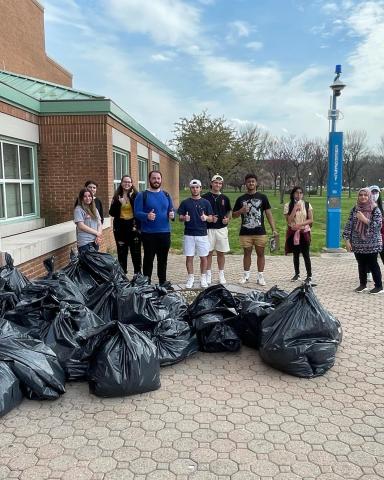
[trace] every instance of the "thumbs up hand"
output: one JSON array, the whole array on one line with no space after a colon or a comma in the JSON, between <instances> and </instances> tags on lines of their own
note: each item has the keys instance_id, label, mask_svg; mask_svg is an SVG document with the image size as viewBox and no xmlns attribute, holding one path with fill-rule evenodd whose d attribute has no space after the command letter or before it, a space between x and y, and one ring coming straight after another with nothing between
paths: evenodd
<instances>
[{"instance_id":1,"label":"thumbs up hand","mask_svg":"<svg viewBox=\"0 0 384 480\"><path fill-rule=\"evenodd\" d=\"M148 214L147 216L148 220L153 221L155 220L156 216L155 211L154 213L154 209L152 209Z\"/></svg>"},{"instance_id":2,"label":"thumbs up hand","mask_svg":"<svg viewBox=\"0 0 384 480\"><path fill-rule=\"evenodd\" d=\"M171 209L168 214L168 216L170 220L174 220L175 216L174 210L172 209Z\"/></svg>"},{"instance_id":3,"label":"thumbs up hand","mask_svg":"<svg viewBox=\"0 0 384 480\"><path fill-rule=\"evenodd\" d=\"M204 211L203 211L200 217L200 218L204 223L207 219L207 215L205 215Z\"/></svg>"},{"instance_id":4,"label":"thumbs up hand","mask_svg":"<svg viewBox=\"0 0 384 480\"><path fill-rule=\"evenodd\" d=\"M185 222L189 222L190 221L190 217L187 210L185 217L184 215L184 220Z\"/></svg>"}]
</instances>

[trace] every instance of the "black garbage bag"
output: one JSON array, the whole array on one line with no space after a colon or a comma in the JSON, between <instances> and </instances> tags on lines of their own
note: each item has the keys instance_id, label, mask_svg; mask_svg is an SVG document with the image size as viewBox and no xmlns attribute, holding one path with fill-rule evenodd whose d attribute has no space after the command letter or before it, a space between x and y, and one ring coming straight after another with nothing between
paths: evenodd
<instances>
[{"instance_id":1,"label":"black garbage bag","mask_svg":"<svg viewBox=\"0 0 384 480\"><path fill-rule=\"evenodd\" d=\"M28 300L22 300L16 305L14 309L6 312L2 322L0 322L0 332L4 333L13 331L22 334L27 335L36 339L44 339L51 323L58 310L58 303L45 303L45 297L41 298L32 298Z\"/></svg>"},{"instance_id":2,"label":"black garbage bag","mask_svg":"<svg viewBox=\"0 0 384 480\"><path fill-rule=\"evenodd\" d=\"M92 310L106 323L117 320L118 316L118 304L121 293L125 289L130 288L127 282L121 280L120 269L116 267L112 269L109 279L101 285L93 287L88 293L88 297L87 306Z\"/></svg>"},{"instance_id":3,"label":"black garbage bag","mask_svg":"<svg viewBox=\"0 0 384 480\"><path fill-rule=\"evenodd\" d=\"M309 378L322 375L334 365L337 348L342 339L342 331L340 322L329 313L320 303L316 297L311 285L304 285L293 290L285 300L277 307L275 311L265 318L262 325L262 336L260 350L260 355L264 361L275 368L295 376Z\"/></svg>"},{"instance_id":4,"label":"black garbage bag","mask_svg":"<svg viewBox=\"0 0 384 480\"><path fill-rule=\"evenodd\" d=\"M272 303L274 306L278 306L281 303L287 298L289 294L285 291L281 289L276 286L274 286L264 294L264 301Z\"/></svg>"},{"instance_id":5,"label":"black garbage bag","mask_svg":"<svg viewBox=\"0 0 384 480\"><path fill-rule=\"evenodd\" d=\"M161 298L162 303L169 313L169 317L173 319L183 321L187 321L188 317L188 304L186 300L180 293L176 292L168 293Z\"/></svg>"},{"instance_id":6,"label":"black garbage bag","mask_svg":"<svg viewBox=\"0 0 384 480\"><path fill-rule=\"evenodd\" d=\"M150 282L148 277L143 275L140 273L136 274L135 274L130 282L129 281L130 286L137 287L146 286L150 285Z\"/></svg>"},{"instance_id":7,"label":"black garbage bag","mask_svg":"<svg viewBox=\"0 0 384 480\"><path fill-rule=\"evenodd\" d=\"M157 348L160 364L160 366L165 366L177 363L194 354L199 351L199 346L196 334L193 333L190 326L187 322L176 320L172 318L168 318L159 322L156 326L152 334L149 333L151 339Z\"/></svg>"},{"instance_id":8,"label":"black garbage bag","mask_svg":"<svg viewBox=\"0 0 384 480\"><path fill-rule=\"evenodd\" d=\"M18 301L18 299L17 295L13 292L9 292L0 290L0 317L3 317L4 313L8 311L14 309Z\"/></svg>"},{"instance_id":9,"label":"black garbage bag","mask_svg":"<svg viewBox=\"0 0 384 480\"><path fill-rule=\"evenodd\" d=\"M15 267L13 260L10 254L5 253L5 257L6 265L0 268L0 278L4 280L2 283L2 287L4 290L14 292L19 298L22 289L28 284L30 283L28 279Z\"/></svg>"},{"instance_id":10,"label":"black garbage bag","mask_svg":"<svg viewBox=\"0 0 384 480\"><path fill-rule=\"evenodd\" d=\"M189 315L191 319L203 311L213 309L217 307L224 307L236 309L237 303L231 292L222 285L218 284L219 285L213 285L209 287L201 292L199 294L189 307Z\"/></svg>"},{"instance_id":11,"label":"black garbage bag","mask_svg":"<svg viewBox=\"0 0 384 480\"><path fill-rule=\"evenodd\" d=\"M92 248L84 253L79 254L80 266L89 272L99 285L102 284L110 279L112 273L119 275L119 280L124 281L128 284L128 280L116 258L108 253L99 252Z\"/></svg>"},{"instance_id":12,"label":"black garbage bag","mask_svg":"<svg viewBox=\"0 0 384 480\"><path fill-rule=\"evenodd\" d=\"M91 310L83 305L72 305L62 302L60 305L60 310L49 326L48 332L44 338L44 342L55 352L60 363L65 372L67 380L79 380L87 378L88 360L79 360L82 355L82 349L80 339L81 332L86 330L104 325L104 321Z\"/></svg>"},{"instance_id":13,"label":"black garbage bag","mask_svg":"<svg viewBox=\"0 0 384 480\"><path fill-rule=\"evenodd\" d=\"M70 258L70 263L60 271L67 275L74 283L79 289L84 296L87 297L89 291L94 287L98 285L96 280L95 280L90 272L83 268L78 256L71 249Z\"/></svg>"},{"instance_id":14,"label":"black garbage bag","mask_svg":"<svg viewBox=\"0 0 384 480\"><path fill-rule=\"evenodd\" d=\"M99 397L111 397L131 395L151 391L160 388L160 366L156 347L146 335L131 325L124 325L119 322L113 322L108 325L90 330L82 334L85 343L83 353L83 358L90 355L89 380L90 391Z\"/></svg>"},{"instance_id":15,"label":"black garbage bag","mask_svg":"<svg viewBox=\"0 0 384 480\"><path fill-rule=\"evenodd\" d=\"M139 287L131 287L120 290L117 305L117 318L121 323L133 325L140 330L153 330L158 322L169 317L169 311L162 301L167 292L165 289L156 285L146 285Z\"/></svg>"},{"instance_id":16,"label":"black garbage bag","mask_svg":"<svg viewBox=\"0 0 384 480\"><path fill-rule=\"evenodd\" d=\"M227 308L218 308L207 310L192 320L194 329L196 330L199 343L200 350L207 352L222 352L227 351L232 352L240 350L241 342L239 337L236 332L235 325L238 320L238 316L229 311Z\"/></svg>"},{"instance_id":17,"label":"black garbage bag","mask_svg":"<svg viewBox=\"0 0 384 480\"><path fill-rule=\"evenodd\" d=\"M13 334L2 334L0 337L0 361L6 361L19 380L24 395L31 399L55 399L65 392L64 384L65 380L65 375L63 370L60 365L54 352L41 341L25 336L17 336Z\"/></svg>"},{"instance_id":18,"label":"black garbage bag","mask_svg":"<svg viewBox=\"0 0 384 480\"><path fill-rule=\"evenodd\" d=\"M265 317L274 311L274 307L271 302L266 302L259 299L264 297L260 295L259 296L257 290L247 295L242 299L240 307L240 313L238 321L235 324L235 328L241 339L243 344L254 349L259 349L261 341L261 334L262 322Z\"/></svg>"},{"instance_id":19,"label":"black garbage bag","mask_svg":"<svg viewBox=\"0 0 384 480\"><path fill-rule=\"evenodd\" d=\"M64 272L56 272L49 275L45 278L36 280L24 287L21 293L21 299L29 300L33 298L44 298L45 303L55 303L59 304L62 301L70 303L84 304L86 303L86 299L77 286Z\"/></svg>"},{"instance_id":20,"label":"black garbage bag","mask_svg":"<svg viewBox=\"0 0 384 480\"><path fill-rule=\"evenodd\" d=\"M23 395L20 386L20 382L6 362L0 361L0 417L4 416L7 413L19 405L23 398Z\"/></svg>"}]
</instances>

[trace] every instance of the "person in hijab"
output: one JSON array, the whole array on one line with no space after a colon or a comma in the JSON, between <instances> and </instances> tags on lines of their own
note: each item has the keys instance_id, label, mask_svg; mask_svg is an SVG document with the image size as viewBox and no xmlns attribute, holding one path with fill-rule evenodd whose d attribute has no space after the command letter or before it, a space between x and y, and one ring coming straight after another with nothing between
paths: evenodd
<instances>
[{"instance_id":1,"label":"person in hijab","mask_svg":"<svg viewBox=\"0 0 384 480\"><path fill-rule=\"evenodd\" d=\"M358 268L360 284L354 291L359 293L367 291L367 271L372 272L374 284L374 288L369 291L370 294L379 294L384 293L381 272L377 259L377 254L382 251L383 245L381 234L382 220L382 213L373 199L371 192L369 188L363 188L359 190L356 204L351 211L343 232L347 251L353 252L358 264Z\"/></svg>"}]
</instances>

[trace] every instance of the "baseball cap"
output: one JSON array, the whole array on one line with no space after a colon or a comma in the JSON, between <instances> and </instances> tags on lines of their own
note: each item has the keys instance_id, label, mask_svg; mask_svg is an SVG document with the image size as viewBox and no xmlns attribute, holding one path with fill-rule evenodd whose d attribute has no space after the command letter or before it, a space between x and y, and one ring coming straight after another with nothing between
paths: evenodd
<instances>
[{"instance_id":1,"label":"baseball cap","mask_svg":"<svg viewBox=\"0 0 384 480\"><path fill-rule=\"evenodd\" d=\"M211 182L215 181L216 180L221 181L223 182L224 180L222 176L218 174L216 174L211 178Z\"/></svg>"},{"instance_id":2,"label":"baseball cap","mask_svg":"<svg viewBox=\"0 0 384 480\"><path fill-rule=\"evenodd\" d=\"M194 179L190 181L189 185L190 187L194 186L198 186L200 187L202 186L201 181L197 179Z\"/></svg>"},{"instance_id":3,"label":"baseball cap","mask_svg":"<svg viewBox=\"0 0 384 480\"><path fill-rule=\"evenodd\" d=\"M376 185L373 185L369 187L369 188L371 192L376 191L380 192L380 187Z\"/></svg>"}]
</instances>

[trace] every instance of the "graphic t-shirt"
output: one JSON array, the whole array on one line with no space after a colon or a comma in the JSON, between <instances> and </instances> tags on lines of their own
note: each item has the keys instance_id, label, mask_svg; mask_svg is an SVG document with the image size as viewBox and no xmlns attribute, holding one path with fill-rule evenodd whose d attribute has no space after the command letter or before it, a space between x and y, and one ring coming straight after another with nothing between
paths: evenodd
<instances>
[{"instance_id":1,"label":"graphic t-shirt","mask_svg":"<svg viewBox=\"0 0 384 480\"><path fill-rule=\"evenodd\" d=\"M208 223L207 228L210 229L219 229L223 228L227 226L227 224L223 224L222 220L225 215L226 217L231 210L231 206L229 198L223 194L214 194L211 192L207 192L202 197L210 202L213 211L213 215L217 215L218 219L216 223Z\"/></svg>"},{"instance_id":2,"label":"graphic t-shirt","mask_svg":"<svg viewBox=\"0 0 384 480\"><path fill-rule=\"evenodd\" d=\"M179 215L184 215L188 214L190 217L190 222L184 222L184 234L188 236L207 236L207 222L201 220L200 216L204 213L206 215L212 215L213 213L211 205L207 199L201 198L197 200L191 199L193 198L189 198L182 201L179 207L178 212Z\"/></svg>"},{"instance_id":3,"label":"graphic t-shirt","mask_svg":"<svg viewBox=\"0 0 384 480\"><path fill-rule=\"evenodd\" d=\"M240 210L245 202L249 208L249 212L241 215L241 222L240 235L265 235L266 231L264 225L264 211L271 208L270 204L266 195L257 192L254 194L245 194L236 199L234 207L234 211Z\"/></svg>"}]
</instances>

